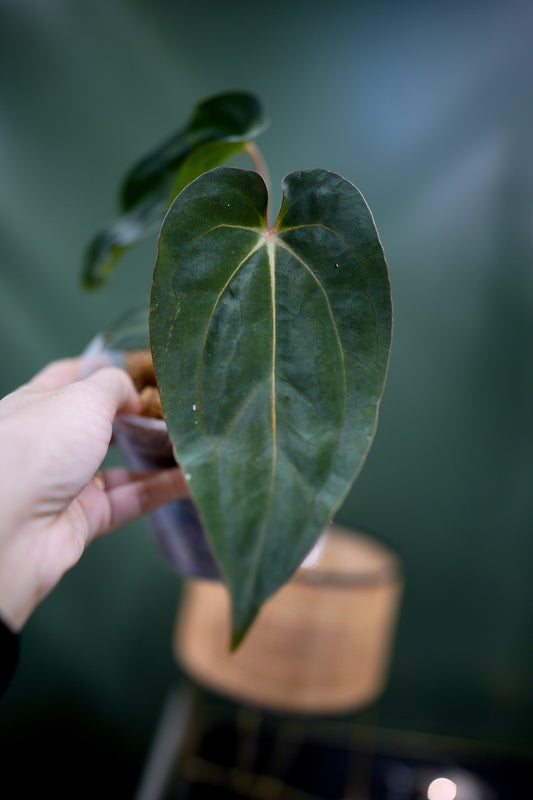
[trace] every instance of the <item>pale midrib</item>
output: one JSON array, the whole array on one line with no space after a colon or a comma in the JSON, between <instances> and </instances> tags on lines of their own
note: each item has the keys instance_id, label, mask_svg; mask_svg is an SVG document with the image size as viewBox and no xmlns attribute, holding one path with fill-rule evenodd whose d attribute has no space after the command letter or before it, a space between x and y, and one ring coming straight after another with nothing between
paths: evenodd
<instances>
[{"instance_id":1,"label":"pale midrib","mask_svg":"<svg viewBox=\"0 0 533 800\"><path fill-rule=\"evenodd\" d=\"M267 239L267 247L271 288L273 344L272 345L272 364L271 401L271 411L273 442L272 475L273 481L275 473L277 456L277 418L276 395L276 360L277 338L276 297L276 277L275 272L274 239L270 234Z\"/></svg>"},{"instance_id":2,"label":"pale midrib","mask_svg":"<svg viewBox=\"0 0 533 800\"><path fill-rule=\"evenodd\" d=\"M271 411L272 445L271 476L267 506L265 510L263 523L259 532L258 544L254 566L250 572L248 587L254 591L267 535L275 488L278 454L277 431L276 382L277 319L276 310L276 283L275 256L274 252L277 239L271 234L264 235L263 243L266 247L268 258L271 293L272 315L272 337L271 386Z\"/></svg>"}]
</instances>

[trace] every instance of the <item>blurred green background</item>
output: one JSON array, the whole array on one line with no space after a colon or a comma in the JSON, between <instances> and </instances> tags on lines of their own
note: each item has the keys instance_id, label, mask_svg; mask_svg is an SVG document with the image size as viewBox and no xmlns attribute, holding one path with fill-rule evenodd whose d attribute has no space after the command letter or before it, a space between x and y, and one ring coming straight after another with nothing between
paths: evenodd
<instances>
[{"instance_id":1,"label":"blurred green background","mask_svg":"<svg viewBox=\"0 0 533 800\"><path fill-rule=\"evenodd\" d=\"M374 213L390 267L395 309L395 335L389 376L376 441L363 471L338 518L381 535L402 553L406 588L389 684L379 707L379 724L387 728L463 737L517 752L533 748L533 670L533 438L531 420L533 389L533 184L531 87L533 6L527 2L329 2L256 3L117 0L0 0L0 334L2 345L1 395L7 393L51 359L80 352L95 333L149 292L155 242L147 242L124 259L108 291L86 295L79 287L80 258L86 241L115 214L116 184L131 162L183 122L198 99L229 89L249 89L264 98L272 124L258 142L268 161L277 205L282 176L293 169L319 166L338 171L360 187ZM84 558L37 611L24 632L19 670L0 707L2 746L25 752L32 742L53 751L52 718L72 726L72 752L91 752L93 774L100 768L88 743L98 739L103 760L113 751L113 768L135 770L142 761L167 691L180 676L170 651L170 637L181 586L154 548L143 521L93 544ZM65 754L56 754L58 771Z\"/></svg>"}]
</instances>

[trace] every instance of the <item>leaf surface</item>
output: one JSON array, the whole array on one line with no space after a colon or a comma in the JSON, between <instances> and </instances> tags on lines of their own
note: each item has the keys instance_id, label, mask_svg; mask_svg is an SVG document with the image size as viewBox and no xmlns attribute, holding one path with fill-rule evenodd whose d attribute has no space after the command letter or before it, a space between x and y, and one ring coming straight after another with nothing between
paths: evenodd
<instances>
[{"instance_id":1,"label":"leaf surface","mask_svg":"<svg viewBox=\"0 0 533 800\"><path fill-rule=\"evenodd\" d=\"M375 432L378 407L384 385L391 341L392 317L388 271L371 213L357 188L337 174L321 170L290 173L283 182L283 203L273 231L266 228L267 190L258 173L220 167L199 177L178 195L162 224L152 292L150 319L151 348L169 432L232 597L234 642L243 637L262 603L292 575L346 495L360 469Z\"/></svg>"},{"instance_id":2,"label":"leaf surface","mask_svg":"<svg viewBox=\"0 0 533 800\"><path fill-rule=\"evenodd\" d=\"M83 284L88 288L100 286L108 280L122 254L133 245L158 230L171 201L184 186L204 172L223 163L243 150L267 126L263 110L256 96L243 92L231 92L214 96L198 104L188 122L166 141L142 158L128 173L121 188L121 216L94 237L86 248L82 273Z\"/></svg>"}]
</instances>

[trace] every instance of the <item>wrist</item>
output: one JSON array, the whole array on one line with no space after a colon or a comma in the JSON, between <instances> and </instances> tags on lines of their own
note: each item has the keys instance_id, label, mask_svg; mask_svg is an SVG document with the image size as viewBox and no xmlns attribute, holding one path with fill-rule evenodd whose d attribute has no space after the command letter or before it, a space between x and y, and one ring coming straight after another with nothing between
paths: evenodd
<instances>
[{"instance_id":1,"label":"wrist","mask_svg":"<svg viewBox=\"0 0 533 800\"><path fill-rule=\"evenodd\" d=\"M19 592L13 593L9 592L10 587L7 587L8 591L5 593L3 587L0 597L0 620L14 633L18 635L26 623L35 607L28 598L24 598Z\"/></svg>"},{"instance_id":2,"label":"wrist","mask_svg":"<svg viewBox=\"0 0 533 800\"><path fill-rule=\"evenodd\" d=\"M11 538L12 548L8 547L6 542L0 549L0 617L11 630L16 633L20 632L40 600L40 594L34 568L32 555L21 551L15 544L21 544L21 539Z\"/></svg>"}]
</instances>

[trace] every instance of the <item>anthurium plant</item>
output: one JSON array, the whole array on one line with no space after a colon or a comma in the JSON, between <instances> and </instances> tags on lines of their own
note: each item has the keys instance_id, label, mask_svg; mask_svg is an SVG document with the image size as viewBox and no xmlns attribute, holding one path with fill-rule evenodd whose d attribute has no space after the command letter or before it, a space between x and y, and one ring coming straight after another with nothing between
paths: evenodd
<instances>
[{"instance_id":1,"label":"anthurium plant","mask_svg":"<svg viewBox=\"0 0 533 800\"><path fill-rule=\"evenodd\" d=\"M284 177L281 208L272 226L268 220L269 190L264 161L254 141L266 124L260 101L246 93L226 93L201 102L181 130L139 162L126 177L121 192L122 216L94 239L87 249L83 275L86 286L99 286L109 278L122 252L155 229L160 231L150 299L149 323L150 345L164 416L177 460L181 464L232 601L234 645L243 637L264 601L290 578L342 503L361 468L373 439L388 365L392 330L391 292L387 266L371 212L357 188L339 174L322 169L298 170ZM253 170L219 166L242 151L251 157Z\"/></svg>"}]
</instances>

